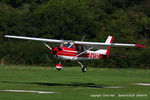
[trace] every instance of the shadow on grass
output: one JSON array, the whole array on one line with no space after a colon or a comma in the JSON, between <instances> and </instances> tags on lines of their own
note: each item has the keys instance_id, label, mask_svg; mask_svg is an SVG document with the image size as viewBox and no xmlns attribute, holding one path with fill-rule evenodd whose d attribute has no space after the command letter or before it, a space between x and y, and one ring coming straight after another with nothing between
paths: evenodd
<instances>
[{"instance_id":1,"label":"shadow on grass","mask_svg":"<svg viewBox=\"0 0 150 100\"><path fill-rule=\"evenodd\" d=\"M53 86L68 86L81 87L95 88L106 88L103 86L107 86L105 85L100 85L93 83L75 83L77 82L62 84L64 83L52 83L38 82L20 82L6 81L0 81L0 83L4 83L17 84L35 84L40 85Z\"/></svg>"}]
</instances>

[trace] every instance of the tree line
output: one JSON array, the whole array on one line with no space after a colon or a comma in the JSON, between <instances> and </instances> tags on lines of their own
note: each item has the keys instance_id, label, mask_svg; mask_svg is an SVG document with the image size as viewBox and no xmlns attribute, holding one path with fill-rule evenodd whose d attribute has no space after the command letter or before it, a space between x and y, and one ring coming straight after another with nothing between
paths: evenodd
<instances>
[{"instance_id":1,"label":"tree line","mask_svg":"<svg viewBox=\"0 0 150 100\"><path fill-rule=\"evenodd\" d=\"M86 35L85 41L105 41L108 35L114 36L114 42L130 43L134 43L144 45L148 47L146 49L136 48L112 48L111 54L122 54L128 56L124 58L116 57L111 57L111 59L108 59L96 61L84 62L90 66L98 67L123 68L133 67L138 68L150 68L149 64L150 64L149 56L150 54L149 46L150 36L150 21L149 0L87 0L1 0L0 3L0 60L0 64L12 64L37 65L41 65L45 66L50 65L54 65L59 62L52 56L50 52L43 44L39 42L22 40L10 39L5 39L1 37L5 34L24 36L28 36L44 38L62 39L73 40L81 40L85 33ZM69 66L78 65L74 62L68 62L64 61L65 66ZM49 44L52 46L56 46L58 44Z\"/></svg>"}]
</instances>

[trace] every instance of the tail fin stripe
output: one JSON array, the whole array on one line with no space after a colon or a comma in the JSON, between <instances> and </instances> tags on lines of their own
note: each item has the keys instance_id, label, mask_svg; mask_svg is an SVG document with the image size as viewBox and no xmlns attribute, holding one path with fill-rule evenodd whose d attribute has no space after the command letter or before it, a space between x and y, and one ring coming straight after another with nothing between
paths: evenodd
<instances>
[{"instance_id":1,"label":"tail fin stripe","mask_svg":"<svg viewBox=\"0 0 150 100\"><path fill-rule=\"evenodd\" d=\"M114 37L110 36L109 35L105 43L113 43ZM107 55L109 56L110 52L111 46L109 46L107 51L106 54Z\"/></svg>"}]
</instances>

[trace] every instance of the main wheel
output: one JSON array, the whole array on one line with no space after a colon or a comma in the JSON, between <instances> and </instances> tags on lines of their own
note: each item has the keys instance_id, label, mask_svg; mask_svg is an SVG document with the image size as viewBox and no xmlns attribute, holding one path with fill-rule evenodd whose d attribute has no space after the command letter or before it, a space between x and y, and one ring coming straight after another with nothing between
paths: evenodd
<instances>
[{"instance_id":1,"label":"main wheel","mask_svg":"<svg viewBox=\"0 0 150 100\"><path fill-rule=\"evenodd\" d=\"M85 66L82 67L82 72L86 72L87 71L87 67Z\"/></svg>"}]
</instances>

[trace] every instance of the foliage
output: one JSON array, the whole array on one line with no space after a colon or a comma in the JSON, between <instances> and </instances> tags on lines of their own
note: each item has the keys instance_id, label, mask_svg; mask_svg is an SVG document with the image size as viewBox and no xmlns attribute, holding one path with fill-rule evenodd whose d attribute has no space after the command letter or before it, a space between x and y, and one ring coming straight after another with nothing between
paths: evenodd
<instances>
[{"instance_id":1,"label":"foliage","mask_svg":"<svg viewBox=\"0 0 150 100\"><path fill-rule=\"evenodd\" d=\"M59 39L81 40L83 35L86 33L86 41L104 41L108 35L112 35L116 38L114 42L124 42L141 44L149 46L150 35L150 12L147 10L149 2L148 0L86 0L0 0L0 37L4 34L18 35L23 36L28 36ZM36 43L32 41L24 41L0 38L0 59L1 64L14 64L37 65L53 65L57 63L55 58L48 54L48 50L40 43ZM145 49L146 50L141 49L127 48L114 48L112 50L112 54L123 54L129 56L126 58L120 58L112 57L112 59L108 59L97 61L90 61L90 63L85 61L84 63L92 66L99 67L110 67L114 68L117 67L122 68L131 66L141 68L149 68L149 64L150 64L148 59L150 52L149 48ZM64 62L65 65L72 65L77 64L74 62Z\"/></svg>"}]
</instances>

